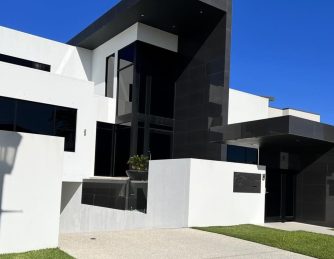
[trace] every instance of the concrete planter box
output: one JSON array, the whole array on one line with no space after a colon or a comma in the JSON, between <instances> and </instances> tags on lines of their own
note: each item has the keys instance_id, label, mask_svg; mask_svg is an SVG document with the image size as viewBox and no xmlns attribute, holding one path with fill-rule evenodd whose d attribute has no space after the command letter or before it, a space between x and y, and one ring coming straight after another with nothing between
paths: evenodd
<instances>
[{"instance_id":1,"label":"concrete planter box","mask_svg":"<svg viewBox=\"0 0 334 259\"><path fill-rule=\"evenodd\" d=\"M148 179L148 171L131 170L127 170L126 172L127 176L131 179L129 180L140 181L147 181Z\"/></svg>"}]
</instances>

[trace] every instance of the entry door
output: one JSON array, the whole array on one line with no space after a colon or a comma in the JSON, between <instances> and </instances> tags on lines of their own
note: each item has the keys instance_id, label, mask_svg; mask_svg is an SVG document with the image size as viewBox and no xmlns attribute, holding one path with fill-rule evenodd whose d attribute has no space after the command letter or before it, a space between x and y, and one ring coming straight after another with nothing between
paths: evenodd
<instances>
[{"instance_id":1,"label":"entry door","mask_svg":"<svg viewBox=\"0 0 334 259\"><path fill-rule=\"evenodd\" d=\"M267 170L266 187L266 207L265 211L266 221L285 221L294 220L295 214L296 173L292 171L284 170Z\"/></svg>"},{"instance_id":2,"label":"entry door","mask_svg":"<svg viewBox=\"0 0 334 259\"><path fill-rule=\"evenodd\" d=\"M281 219L281 197L282 179L282 175L280 171L281 170L267 170L266 179L266 193L265 208L265 212L266 220L269 221L280 221Z\"/></svg>"}]
</instances>

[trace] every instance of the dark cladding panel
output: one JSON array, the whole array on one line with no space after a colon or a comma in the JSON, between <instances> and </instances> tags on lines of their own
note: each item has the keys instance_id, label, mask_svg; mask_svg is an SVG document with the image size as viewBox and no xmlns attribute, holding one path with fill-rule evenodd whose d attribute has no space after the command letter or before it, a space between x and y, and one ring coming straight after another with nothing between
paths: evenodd
<instances>
[{"instance_id":1,"label":"dark cladding panel","mask_svg":"<svg viewBox=\"0 0 334 259\"><path fill-rule=\"evenodd\" d=\"M234 175L234 179L233 192L236 193L261 193L261 174L235 172Z\"/></svg>"},{"instance_id":2,"label":"dark cladding panel","mask_svg":"<svg viewBox=\"0 0 334 259\"><path fill-rule=\"evenodd\" d=\"M187 157L217 160L221 160L225 149L224 145L212 143L212 140L222 138L221 132L216 130L217 128L227 124L228 108L229 80L229 73L226 73L226 69L229 70L229 65L226 64L226 60L229 56L229 50L226 49L226 45L229 44L229 37L227 31L227 18L226 14L222 14L222 16L205 29L200 27L196 35L179 35L179 51L184 69L176 82L175 95L175 136L173 158L183 158ZM176 141L182 137L185 141Z\"/></svg>"},{"instance_id":3,"label":"dark cladding panel","mask_svg":"<svg viewBox=\"0 0 334 259\"><path fill-rule=\"evenodd\" d=\"M321 225L329 227L333 227L334 223L334 209L333 194L334 164L334 147L330 151L326 152L315 160L310 161L309 165L304 168L297 176L297 183L296 196L297 200L296 205L296 220L311 224ZM317 152L316 148L313 152Z\"/></svg>"}]
</instances>

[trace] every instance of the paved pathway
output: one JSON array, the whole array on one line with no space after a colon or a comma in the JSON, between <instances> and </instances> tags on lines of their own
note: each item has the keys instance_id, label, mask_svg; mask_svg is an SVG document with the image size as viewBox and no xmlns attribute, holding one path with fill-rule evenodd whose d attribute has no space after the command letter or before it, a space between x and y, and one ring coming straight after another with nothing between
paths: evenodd
<instances>
[{"instance_id":1,"label":"paved pathway","mask_svg":"<svg viewBox=\"0 0 334 259\"><path fill-rule=\"evenodd\" d=\"M279 258L308 258L304 256L250 242L221 235L190 229L170 229L158 230L144 230L79 234L62 234L60 237L60 248L76 258L92 259L117 258L134 258L138 259L143 258L157 258L161 259L166 258L203 258L207 259L212 258L216 259L221 258L253 258L259 259L270 258L274 259Z\"/></svg>"},{"instance_id":2,"label":"paved pathway","mask_svg":"<svg viewBox=\"0 0 334 259\"><path fill-rule=\"evenodd\" d=\"M276 223L265 223L263 226L267 227L272 228L289 231L304 231L318 233L322 234L333 235L334 237L334 232L333 228L324 227L320 226L306 224L295 222L287 222L283 223L279 222L274 222Z\"/></svg>"}]
</instances>

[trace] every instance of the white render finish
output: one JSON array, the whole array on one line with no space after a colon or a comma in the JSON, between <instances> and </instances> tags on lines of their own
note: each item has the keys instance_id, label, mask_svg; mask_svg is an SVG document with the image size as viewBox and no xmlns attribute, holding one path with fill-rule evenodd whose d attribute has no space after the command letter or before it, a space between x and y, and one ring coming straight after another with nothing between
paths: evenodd
<instances>
[{"instance_id":1,"label":"white render finish","mask_svg":"<svg viewBox=\"0 0 334 259\"><path fill-rule=\"evenodd\" d=\"M58 246L59 224L59 212L61 197L61 186L63 166L63 150L64 142L63 138L45 136L22 133L0 131L0 239L0 254L48 248L54 248Z\"/></svg>"},{"instance_id":2,"label":"white render finish","mask_svg":"<svg viewBox=\"0 0 334 259\"><path fill-rule=\"evenodd\" d=\"M10 29L0 26L0 53L45 64L51 65L51 72L63 76L84 80L91 80L91 67L92 51L81 48L68 45L18 31Z\"/></svg>"},{"instance_id":3,"label":"white render finish","mask_svg":"<svg viewBox=\"0 0 334 259\"><path fill-rule=\"evenodd\" d=\"M231 124L244 122L263 119L268 119L269 100L268 98L262 97L244 92L233 89L229 89L229 103L228 120L228 124Z\"/></svg>"},{"instance_id":4,"label":"white render finish","mask_svg":"<svg viewBox=\"0 0 334 259\"><path fill-rule=\"evenodd\" d=\"M282 109L274 108L269 106L269 98L255 95L233 89L229 89L229 99L228 124L232 124L252 121L285 116L293 116L317 122L321 121L320 115L312 113L297 110L293 109Z\"/></svg>"},{"instance_id":5,"label":"white render finish","mask_svg":"<svg viewBox=\"0 0 334 259\"><path fill-rule=\"evenodd\" d=\"M297 117L312 121L319 122L321 121L321 119L320 115L312 113L301 111L293 109L283 109L271 108L270 106L269 111L269 118L284 116L288 116L288 115Z\"/></svg>"},{"instance_id":6,"label":"white render finish","mask_svg":"<svg viewBox=\"0 0 334 259\"><path fill-rule=\"evenodd\" d=\"M194 160L191 161L189 196L189 208L188 227L203 226L236 225L248 223L253 224L259 224L264 223L265 207L265 182L262 176L261 193L233 193L233 184L234 172L253 173L264 175L266 174L265 167L261 166L245 164L239 164L226 162L199 160Z\"/></svg>"},{"instance_id":7,"label":"white render finish","mask_svg":"<svg viewBox=\"0 0 334 259\"><path fill-rule=\"evenodd\" d=\"M175 228L216 225L252 224L264 224L264 208L265 192L264 181L262 181L261 193L256 194L240 193L233 193L233 172L239 172L265 174L265 168L260 166L225 162L191 159L178 159L176 160L162 160L150 161L147 204L147 214L134 211L124 211L81 204L81 184L63 183L63 197L60 228L61 233L105 231L144 228Z\"/></svg>"},{"instance_id":8,"label":"white render finish","mask_svg":"<svg viewBox=\"0 0 334 259\"><path fill-rule=\"evenodd\" d=\"M78 109L77 114L76 148L76 152L64 152L64 180L78 181L82 181L82 178L93 176L95 151L96 121L97 114L96 103L97 101L94 95L93 83L87 81L83 81L65 77L37 70L0 62L0 96L8 97L50 104ZM86 129L86 136L83 134Z\"/></svg>"}]
</instances>

